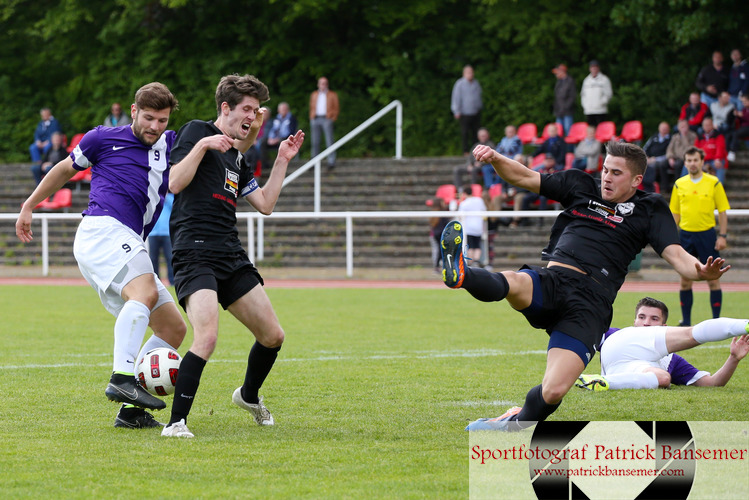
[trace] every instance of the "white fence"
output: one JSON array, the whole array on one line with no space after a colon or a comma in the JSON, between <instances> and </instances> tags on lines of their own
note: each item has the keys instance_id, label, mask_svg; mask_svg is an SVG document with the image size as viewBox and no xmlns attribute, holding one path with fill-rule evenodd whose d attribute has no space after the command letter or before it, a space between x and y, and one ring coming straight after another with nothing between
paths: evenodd
<instances>
[{"instance_id":1,"label":"white fence","mask_svg":"<svg viewBox=\"0 0 749 500\"><path fill-rule=\"evenodd\" d=\"M246 221L248 236L247 248L249 257L254 262L264 261L264 222L268 219L300 219L304 220L331 219L344 219L346 224L346 275L352 278L354 269L354 248L353 227L355 219L427 219L433 217L443 217L456 218L461 214L457 212L417 211L404 212L383 211L344 212L278 212L267 216L254 212L237 212L238 221ZM81 214L41 213L35 213L31 230L36 232L37 222L41 222L42 264L42 275L47 276L49 272L49 222L61 220L80 220ZM559 211L534 211L499 211L471 212L471 215L485 217L513 217L543 218L557 217ZM749 216L749 209L733 209L728 211L729 221L732 216ZM15 221L19 214L3 213L0 217L0 221Z\"/></svg>"}]
</instances>

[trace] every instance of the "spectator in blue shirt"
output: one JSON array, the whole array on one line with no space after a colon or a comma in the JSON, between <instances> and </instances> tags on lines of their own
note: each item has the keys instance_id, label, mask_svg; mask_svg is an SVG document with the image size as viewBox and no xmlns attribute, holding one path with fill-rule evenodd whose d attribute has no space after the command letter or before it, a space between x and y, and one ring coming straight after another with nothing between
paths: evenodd
<instances>
[{"instance_id":1,"label":"spectator in blue shirt","mask_svg":"<svg viewBox=\"0 0 749 500\"><path fill-rule=\"evenodd\" d=\"M291 112L288 103L282 102L277 106L278 114L274 119L268 131L264 136L260 144L260 151L262 167L262 171L269 171L270 166L269 163L268 150L273 149L277 150L281 142L297 131L297 120Z\"/></svg>"},{"instance_id":2,"label":"spectator in blue shirt","mask_svg":"<svg viewBox=\"0 0 749 500\"><path fill-rule=\"evenodd\" d=\"M32 162L40 164L42 156L51 148L51 137L54 132L62 132L59 123L52 115L50 108L45 107L40 110L40 115L41 119L36 128L34 134L34 142L30 145L29 149Z\"/></svg>"},{"instance_id":3,"label":"spectator in blue shirt","mask_svg":"<svg viewBox=\"0 0 749 500\"><path fill-rule=\"evenodd\" d=\"M495 150L504 156L513 159L518 155L522 154L523 148L522 142L518 136L516 127L513 125L507 125L505 128L505 135ZM506 190L510 185L506 185L495 171L493 166L489 164L485 164L482 168L484 183L486 188L501 182Z\"/></svg>"}]
</instances>

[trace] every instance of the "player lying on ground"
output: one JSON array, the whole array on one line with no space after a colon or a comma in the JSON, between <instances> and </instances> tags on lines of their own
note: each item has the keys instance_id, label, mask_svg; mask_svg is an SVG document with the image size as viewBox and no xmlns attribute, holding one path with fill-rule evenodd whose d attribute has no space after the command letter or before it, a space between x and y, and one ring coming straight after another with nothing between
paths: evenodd
<instances>
[{"instance_id":1,"label":"player lying on ground","mask_svg":"<svg viewBox=\"0 0 749 500\"><path fill-rule=\"evenodd\" d=\"M667 388L671 384L705 386L724 386L731 378L740 362L749 352L749 338L746 327L747 320L737 320L722 318L705 321L693 327L666 327L668 308L663 302L646 296L637 303L634 326L622 329L611 328L605 334L600 347L602 375L581 375L577 387L595 391L626 389L655 389L659 387ZM699 370L674 352L688 349L705 342L731 339L730 354L723 366L714 374Z\"/></svg>"},{"instance_id":2,"label":"player lying on ground","mask_svg":"<svg viewBox=\"0 0 749 500\"><path fill-rule=\"evenodd\" d=\"M493 272L467 267L464 259L462 226L454 221L448 224L442 234L443 279L449 288L464 288L478 300L489 302L506 299L513 308L521 312L533 327L546 330L549 337L546 369L542 383L529 390L523 408L515 407L499 418L479 420L469 425L466 430L487 429L513 431L528 427L546 418L558 408L564 396L576 382L591 359L603 333L609 328L613 312L612 305L627 273L627 266L648 243L681 275L693 280L716 279L726 272L723 259L710 259L703 265L680 246L677 229L670 211L663 197L637 190L647 166L647 157L642 149L633 144L609 142L600 181L582 171L573 169L552 174L542 174L503 156L487 146L476 146L473 156L480 162L492 164L499 175L508 183L560 202L565 209L554 222L549 243L542 256L550 262L546 268L524 266L520 271Z\"/></svg>"}]
</instances>

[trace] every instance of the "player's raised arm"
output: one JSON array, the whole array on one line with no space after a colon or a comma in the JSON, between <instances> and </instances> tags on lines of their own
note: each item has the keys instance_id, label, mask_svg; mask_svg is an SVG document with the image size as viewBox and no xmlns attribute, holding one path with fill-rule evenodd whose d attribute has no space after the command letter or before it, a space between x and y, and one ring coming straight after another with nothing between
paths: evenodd
<instances>
[{"instance_id":1,"label":"player's raised arm","mask_svg":"<svg viewBox=\"0 0 749 500\"><path fill-rule=\"evenodd\" d=\"M273 210L278 199L286 173L288 164L298 153L304 141L305 133L300 129L295 134L290 136L279 145L279 150L268 180L262 189L256 189L246 196L247 201L257 210L264 215L269 215Z\"/></svg>"},{"instance_id":2,"label":"player's raised arm","mask_svg":"<svg viewBox=\"0 0 749 500\"><path fill-rule=\"evenodd\" d=\"M63 187L68 180L79 171L72 167L73 163L72 158L68 157L55 165L45 176L37 187L22 205L20 213L16 223L16 235L22 242L27 243L33 239L33 233L31 230L32 210L40 203Z\"/></svg>"},{"instance_id":3,"label":"player's raised arm","mask_svg":"<svg viewBox=\"0 0 749 500\"><path fill-rule=\"evenodd\" d=\"M169 178L169 189L172 193L177 194L190 184L195 175L196 171L206 152L211 149L224 153L233 147L234 143L232 138L223 134L217 134L200 139L183 159L171 167Z\"/></svg>"},{"instance_id":4,"label":"player's raised arm","mask_svg":"<svg viewBox=\"0 0 749 500\"><path fill-rule=\"evenodd\" d=\"M540 189L540 175L539 173L512 159L506 157L500 154L490 147L485 145L478 145L473 151L474 158L481 163L490 163L501 178L514 186L526 189L537 194Z\"/></svg>"},{"instance_id":5,"label":"player's raised arm","mask_svg":"<svg viewBox=\"0 0 749 500\"><path fill-rule=\"evenodd\" d=\"M683 277L694 281L719 279L722 275L730 269L731 265L725 266L725 259L719 258L715 259L709 257L704 265L697 259L684 250L680 245L672 244L665 248L661 255Z\"/></svg>"}]
</instances>

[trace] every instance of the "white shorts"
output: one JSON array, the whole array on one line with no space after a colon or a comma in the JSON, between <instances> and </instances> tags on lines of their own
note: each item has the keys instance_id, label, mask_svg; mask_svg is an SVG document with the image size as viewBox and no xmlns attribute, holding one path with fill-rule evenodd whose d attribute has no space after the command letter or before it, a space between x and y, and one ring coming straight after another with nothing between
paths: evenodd
<instances>
[{"instance_id":1,"label":"white shorts","mask_svg":"<svg viewBox=\"0 0 749 500\"><path fill-rule=\"evenodd\" d=\"M665 339L667 326L651 326L649 327L629 327L618 331L606 339L602 346L600 355L601 363L601 372L604 376L619 373L641 373L645 368L652 367L667 370L670 360Z\"/></svg>"},{"instance_id":2,"label":"white shorts","mask_svg":"<svg viewBox=\"0 0 749 500\"><path fill-rule=\"evenodd\" d=\"M102 216L85 216L77 230L74 243L74 255L83 276L98 294L104 307L113 315L117 317L125 302L121 297L122 289L133 279L144 274L152 274L159 294L159 298L153 310L168 302L173 302L173 298L155 274L143 241L135 232L112 217Z\"/></svg>"}]
</instances>

